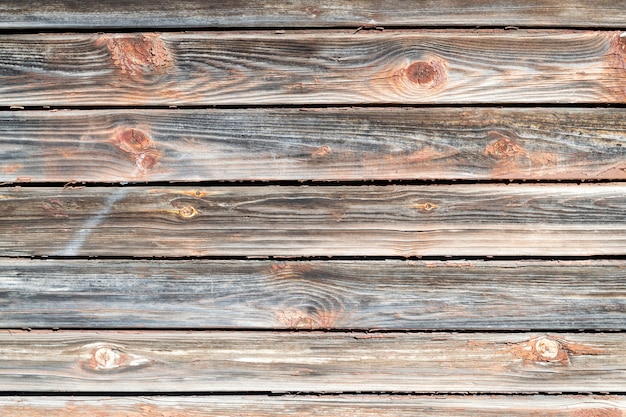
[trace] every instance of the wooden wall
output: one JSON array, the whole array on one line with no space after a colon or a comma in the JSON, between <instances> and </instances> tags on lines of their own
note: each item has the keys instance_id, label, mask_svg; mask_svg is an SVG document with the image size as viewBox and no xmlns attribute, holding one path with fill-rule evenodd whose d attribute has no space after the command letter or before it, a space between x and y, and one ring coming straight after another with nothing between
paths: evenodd
<instances>
[{"instance_id":1,"label":"wooden wall","mask_svg":"<svg viewBox=\"0 0 626 417\"><path fill-rule=\"evenodd\" d=\"M311 2L170 0L166 2L104 0L97 2L5 0L0 9L0 415L140 417L295 416L626 416L626 32L626 4L613 1L323 1Z\"/></svg>"}]
</instances>

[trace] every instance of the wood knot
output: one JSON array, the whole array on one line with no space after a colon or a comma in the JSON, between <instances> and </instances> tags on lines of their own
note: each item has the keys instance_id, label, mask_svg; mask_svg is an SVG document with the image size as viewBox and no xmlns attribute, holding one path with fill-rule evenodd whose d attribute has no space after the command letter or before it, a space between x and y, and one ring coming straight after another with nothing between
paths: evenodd
<instances>
[{"instance_id":1,"label":"wood knot","mask_svg":"<svg viewBox=\"0 0 626 417\"><path fill-rule=\"evenodd\" d=\"M146 132L136 128L124 128L117 131L115 139L115 144L117 148L127 153L135 163L140 172L146 172L153 169L158 163L162 155L155 147L155 143Z\"/></svg>"},{"instance_id":2,"label":"wood knot","mask_svg":"<svg viewBox=\"0 0 626 417\"><path fill-rule=\"evenodd\" d=\"M123 365L126 361L126 357L120 350L108 347L100 347L93 352L91 358L90 364L93 369L98 370L110 370L118 368Z\"/></svg>"},{"instance_id":3,"label":"wood knot","mask_svg":"<svg viewBox=\"0 0 626 417\"><path fill-rule=\"evenodd\" d=\"M546 360L554 360L558 356L561 349L560 343L552 339L544 338L540 338L535 344L535 350L538 354L541 359Z\"/></svg>"},{"instance_id":4,"label":"wood knot","mask_svg":"<svg viewBox=\"0 0 626 417\"><path fill-rule=\"evenodd\" d=\"M313 159L325 157L331 153L331 149L328 145L324 145L315 149L311 154L311 156Z\"/></svg>"},{"instance_id":5,"label":"wood knot","mask_svg":"<svg viewBox=\"0 0 626 417\"><path fill-rule=\"evenodd\" d=\"M484 154L497 159L512 159L521 156L526 155L525 149L515 141L501 134L492 132L488 135L497 139L491 142L486 146Z\"/></svg>"},{"instance_id":6,"label":"wood knot","mask_svg":"<svg viewBox=\"0 0 626 417\"><path fill-rule=\"evenodd\" d=\"M167 72L173 65L173 57L158 33L144 33L142 34L106 35L100 38L100 43L104 42L111 55L113 62L120 70L122 74L132 75Z\"/></svg>"},{"instance_id":7,"label":"wood knot","mask_svg":"<svg viewBox=\"0 0 626 417\"><path fill-rule=\"evenodd\" d=\"M423 87L434 88L444 83L446 79L446 73L444 65L440 60L434 59L427 61L417 61L412 63L406 68L403 71L405 79L412 83Z\"/></svg>"},{"instance_id":8,"label":"wood knot","mask_svg":"<svg viewBox=\"0 0 626 417\"><path fill-rule=\"evenodd\" d=\"M118 134L119 148L127 152L140 152L152 146L152 141L148 134L138 129L129 128L122 131Z\"/></svg>"},{"instance_id":9,"label":"wood knot","mask_svg":"<svg viewBox=\"0 0 626 417\"><path fill-rule=\"evenodd\" d=\"M193 218L198 215L198 211L192 206L183 206L185 207L181 207L178 211L178 214L181 218L185 219L189 219Z\"/></svg>"},{"instance_id":10,"label":"wood knot","mask_svg":"<svg viewBox=\"0 0 626 417\"><path fill-rule=\"evenodd\" d=\"M81 355L80 366L89 371L97 371L101 372L120 371L131 368L135 369L140 367L149 366L153 361L144 357L125 352L121 347L97 343L84 346L87 350Z\"/></svg>"},{"instance_id":11,"label":"wood knot","mask_svg":"<svg viewBox=\"0 0 626 417\"><path fill-rule=\"evenodd\" d=\"M570 360L568 351L560 341L547 337L540 337L526 342L515 344L510 351L517 357L526 362L545 363L552 363L569 364Z\"/></svg>"},{"instance_id":12,"label":"wood knot","mask_svg":"<svg viewBox=\"0 0 626 417\"><path fill-rule=\"evenodd\" d=\"M425 211L431 211L437 209L438 207L437 205L431 202L426 202L424 203L420 203L415 205L414 207L420 210Z\"/></svg>"}]
</instances>

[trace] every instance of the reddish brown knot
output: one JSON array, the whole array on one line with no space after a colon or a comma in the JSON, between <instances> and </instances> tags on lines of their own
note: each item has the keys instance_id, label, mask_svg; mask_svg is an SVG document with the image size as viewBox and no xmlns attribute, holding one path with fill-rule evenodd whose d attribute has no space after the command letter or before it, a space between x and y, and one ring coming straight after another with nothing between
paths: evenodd
<instances>
[{"instance_id":1,"label":"reddish brown knot","mask_svg":"<svg viewBox=\"0 0 626 417\"><path fill-rule=\"evenodd\" d=\"M155 73L166 73L173 65L173 57L158 33L144 33L142 34L106 35L101 37L99 42L104 42L111 55L113 61L123 74L133 75Z\"/></svg>"},{"instance_id":2,"label":"reddish brown knot","mask_svg":"<svg viewBox=\"0 0 626 417\"><path fill-rule=\"evenodd\" d=\"M438 58L425 61L417 61L412 63L403 70L404 77L411 83L424 87L435 88L444 83L446 79L446 72L444 64Z\"/></svg>"},{"instance_id":3,"label":"reddish brown knot","mask_svg":"<svg viewBox=\"0 0 626 417\"><path fill-rule=\"evenodd\" d=\"M115 144L119 149L127 153L135 163L138 169L142 172L146 172L154 168L158 163L161 157L161 153L155 148L155 143L146 132L135 128L125 128L118 131L116 135Z\"/></svg>"},{"instance_id":4,"label":"reddish brown knot","mask_svg":"<svg viewBox=\"0 0 626 417\"><path fill-rule=\"evenodd\" d=\"M490 156L497 159L512 159L521 156L526 155L526 150L516 142L503 134L496 132L489 132L488 137L494 139L494 140L487 145L484 153L486 156Z\"/></svg>"}]
</instances>

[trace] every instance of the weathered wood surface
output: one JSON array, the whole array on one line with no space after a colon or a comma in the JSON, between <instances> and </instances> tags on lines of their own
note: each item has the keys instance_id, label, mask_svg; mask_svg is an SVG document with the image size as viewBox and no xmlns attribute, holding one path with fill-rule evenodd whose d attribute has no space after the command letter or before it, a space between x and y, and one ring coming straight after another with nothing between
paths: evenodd
<instances>
[{"instance_id":1,"label":"weathered wood surface","mask_svg":"<svg viewBox=\"0 0 626 417\"><path fill-rule=\"evenodd\" d=\"M626 247L626 185L618 183L601 184L485 184L428 186L218 187L206 188L172 187L5 188L0 195L0 250L4 255L23 256L37 255L80 256L444 256L564 256L623 255Z\"/></svg>"},{"instance_id":2,"label":"weathered wood surface","mask_svg":"<svg viewBox=\"0 0 626 417\"><path fill-rule=\"evenodd\" d=\"M562 262L486 262L322 261L290 262L268 261L208 261L44 260L0 259L0 328L114 328L313 329L524 330L566 329L573 330L626 330L626 264L622 261Z\"/></svg>"},{"instance_id":3,"label":"weathered wood surface","mask_svg":"<svg viewBox=\"0 0 626 417\"><path fill-rule=\"evenodd\" d=\"M0 181L66 182L270 180L304 180L519 179L626 179L626 109L522 108L404 108L329 108L323 109L124 110L0 112Z\"/></svg>"},{"instance_id":4,"label":"weathered wood surface","mask_svg":"<svg viewBox=\"0 0 626 417\"><path fill-rule=\"evenodd\" d=\"M552 396L444 396L356 395L322 396L229 396L199 396L187 397L173 396L112 398L106 397L0 397L0 414L13 417L195 417L237 416L258 417L289 416L316 417L320 416L405 417L423 416L468 417L482 416L497 417L507 416L516 417L526 417L530 415L548 415L552 417L622 417L626 415L626 397L605 395L599 396L580 395Z\"/></svg>"},{"instance_id":5,"label":"weathered wood surface","mask_svg":"<svg viewBox=\"0 0 626 417\"><path fill-rule=\"evenodd\" d=\"M0 106L181 105L341 104L388 103L412 104L427 103L623 103L626 98L625 41L620 32L586 31L461 31L354 33L349 31L303 32L285 34L236 32L100 34L16 34L0 36Z\"/></svg>"},{"instance_id":6,"label":"weathered wood surface","mask_svg":"<svg viewBox=\"0 0 626 417\"><path fill-rule=\"evenodd\" d=\"M3 0L0 4L0 29L56 29L79 28L95 29L140 28L171 28L192 27L215 28L250 27L264 28L362 26L502 26L513 25L539 27L622 27L626 17L626 11L620 1L596 0L559 1L555 0L527 1L483 1L453 0L420 1L394 0L382 2L373 0L318 0L310 2L293 2L258 0L235 0L212 2L197 0L172 0L165 3L146 0L127 2L115 0L102 0L97 3L65 0L48 0L44 2L20 0Z\"/></svg>"},{"instance_id":7,"label":"weathered wood surface","mask_svg":"<svg viewBox=\"0 0 626 417\"><path fill-rule=\"evenodd\" d=\"M490 334L412 333L223 332L4 332L0 333L0 391L61 392L264 392L472 392L513 393L548 392L621 392L626 383L626 335L622 333L590 334Z\"/></svg>"}]
</instances>

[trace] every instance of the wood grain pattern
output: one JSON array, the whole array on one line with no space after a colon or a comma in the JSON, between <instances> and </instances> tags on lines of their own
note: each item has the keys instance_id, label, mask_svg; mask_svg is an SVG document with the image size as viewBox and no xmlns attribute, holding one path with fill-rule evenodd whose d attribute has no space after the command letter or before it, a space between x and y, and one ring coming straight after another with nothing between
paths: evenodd
<instances>
[{"instance_id":1,"label":"wood grain pattern","mask_svg":"<svg viewBox=\"0 0 626 417\"><path fill-rule=\"evenodd\" d=\"M444 393L467 392L518 393L541 392L621 392L626 382L626 334L510 334L390 333L244 332L99 332L0 332L0 391L63 392L258 392L439 392Z\"/></svg>"},{"instance_id":2,"label":"wood grain pattern","mask_svg":"<svg viewBox=\"0 0 626 417\"><path fill-rule=\"evenodd\" d=\"M0 263L0 326L4 328L83 328L300 329L525 330L566 329L573 330L626 330L626 264L622 261L566 262L483 262L321 261L291 262L269 261L210 261L42 260L2 259Z\"/></svg>"},{"instance_id":3,"label":"wood grain pattern","mask_svg":"<svg viewBox=\"0 0 626 417\"><path fill-rule=\"evenodd\" d=\"M170 28L193 27L227 28L238 27L300 27L375 26L379 25L400 26L503 26L512 25L542 27L622 27L626 16L623 6L620 2L603 0L558 1L554 0L528 1L493 1L444 0L426 1L388 0L384 2L369 0L317 0L313 2L293 2L258 0L232 0L207 3L201 0L171 0L166 3L143 0L128 2L113 0L103 0L95 3L64 0L48 0L44 3L31 0L3 0L0 4L0 28L22 29L119 28Z\"/></svg>"},{"instance_id":4,"label":"wood grain pattern","mask_svg":"<svg viewBox=\"0 0 626 417\"><path fill-rule=\"evenodd\" d=\"M0 112L0 181L68 182L73 181L113 182L125 181L321 180L456 179L626 179L626 109L586 109L564 108L539 109L455 108L331 108L323 109L124 110ZM146 138L143 146L129 142L133 135Z\"/></svg>"},{"instance_id":5,"label":"wood grain pattern","mask_svg":"<svg viewBox=\"0 0 626 417\"><path fill-rule=\"evenodd\" d=\"M229 396L201 396L185 397L177 396L112 398L108 397L0 397L0 413L13 417L211 417L239 416L256 417L293 416L311 417L316 416L409 417L420 416L473 417L477 416L500 417L504 415L514 417L525 417L529 415L547 415L555 417L622 417L626 415L626 399L622 396L542 396L538 395L530 396L409 396L369 395L315 396Z\"/></svg>"},{"instance_id":6,"label":"wood grain pattern","mask_svg":"<svg viewBox=\"0 0 626 417\"><path fill-rule=\"evenodd\" d=\"M623 103L626 97L625 47L620 32L583 31L426 31L353 34L350 30L283 34L227 32L194 33L74 34L7 35L0 38L0 106L183 105L338 104L503 103Z\"/></svg>"},{"instance_id":7,"label":"wood grain pattern","mask_svg":"<svg viewBox=\"0 0 626 417\"><path fill-rule=\"evenodd\" d=\"M0 251L6 256L54 255L65 256L278 256L562 256L623 255L626 242L626 185L618 183L608 184L546 184L522 185L490 184L423 186L223 187L203 188L173 187L5 188L0 196Z\"/></svg>"}]
</instances>

